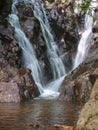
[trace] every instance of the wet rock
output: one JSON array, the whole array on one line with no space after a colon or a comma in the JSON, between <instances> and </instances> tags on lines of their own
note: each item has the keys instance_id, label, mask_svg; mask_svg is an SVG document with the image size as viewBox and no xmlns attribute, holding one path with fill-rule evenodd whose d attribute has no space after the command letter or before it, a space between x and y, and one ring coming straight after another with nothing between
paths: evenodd
<instances>
[{"instance_id":1,"label":"wet rock","mask_svg":"<svg viewBox=\"0 0 98 130\"><path fill-rule=\"evenodd\" d=\"M0 82L0 102L20 102L20 98L18 85L15 83L14 83Z\"/></svg>"},{"instance_id":2,"label":"wet rock","mask_svg":"<svg viewBox=\"0 0 98 130\"><path fill-rule=\"evenodd\" d=\"M92 88L92 84L90 80L90 75L92 72L91 70L91 72L87 70L88 71L84 71L85 69L85 68L84 66L84 70L78 69L77 71L75 70L76 71L72 73L68 76L67 76L63 82L62 86L60 91L61 91L60 97L59 98L63 100L68 101L68 100L71 101L86 102L88 101ZM81 70L80 72L78 71Z\"/></svg>"},{"instance_id":3,"label":"wet rock","mask_svg":"<svg viewBox=\"0 0 98 130\"><path fill-rule=\"evenodd\" d=\"M13 82L14 84L14 82L18 84L16 85L18 85L21 99L21 101L26 101L24 100L32 99L37 96L39 96L39 94L40 94L38 89L32 77L31 72L29 69L23 68L22 68L19 70L15 68L8 66L7 68L9 76L9 82Z\"/></svg>"},{"instance_id":4,"label":"wet rock","mask_svg":"<svg viewBox=\"0 0 98 130\"><path fill-rule=\"evenodd\" d=\"M18 68L20 64L20 60L21 50L13 36L12 30L11 30L9 25L7 28L2 24L1 26L0 24L0 41L1 39L0 48L1 46L0 54L0 58L1 60L0 61L5 62L6 62L12 66L17 66Z\"/></svg>"},{"instance_id":5,"label":"wet rock","mask_svg":"<svg viewBox=\"0 0 98 130\"><path fill-rule=\"evenodd\" d=\"M4 82L5 84L10 85L10 83L13 83L13 85L15 84L17 85L18 93L16 90L16 93L12 91L10 91L10 95L12 93L13 96L13 93L17 95L18 94L19 94L20 100L19 100L15 99L15 101L17 100L17 102L23 101L27 100L32 99L40 94L38 89L32 77L31 72L31 71L25 68L21 68L20 70L17 68L13 67L8 64L4 66L3 62L1 65L0 63L0 83ZM14 102L14 98L13 100L9 98L9 102ZM3 93L5 90L6 96L7 98L7 94L5 89L4 88ZM1 98L1 102L4 102L3 98ZM2 87L1 85L0 87ZM8 94L9 96L9 93Z\"/></svg>"},{"instance_id":6,"label":"wet rock","mask_svg":"<svg viewBox=\"0 0 98 130\"><path fill-rule=\"evenodd\" d=\"M74 91L76 91L74 89L75 85L74 81L66 81L68 82L64 82L62 86L63 86L63 90L62 88L63 93L61 92L59 99L61 100L70 101L74 101L75 99L75 95ZM67 87L64 87L65 86Z\"/></svg>"},{"instance_id":7,"label":"wet rock","mask_svg":"<svg viewBox=\"0 0 98 130\"><path fill-rule=\"evenodd\" d=\"M30 38L28 39L32 39L33 35L34 23L34 18L28 18L25 22L23 26L24 30L26 33L26 35Z\"/></svg>"},{"instance_id":8,"label":"wet rock","mask_svg":"<svg viewBox=\"0 0 98 130\"><path fill-rule=\"evenodd\" d=\"M40 93L39 92L38 88L35 83L32 77L31 72L29 69L23 68L20 70L20 72L22 75L21 74L22 79L24 79L25 86L24 89L24 94L22 96L28 99L29 98L33 98L39 96ZM21 83L19 84L20 88L22 87L23 83Z\"/></svg>"}]
</instances>

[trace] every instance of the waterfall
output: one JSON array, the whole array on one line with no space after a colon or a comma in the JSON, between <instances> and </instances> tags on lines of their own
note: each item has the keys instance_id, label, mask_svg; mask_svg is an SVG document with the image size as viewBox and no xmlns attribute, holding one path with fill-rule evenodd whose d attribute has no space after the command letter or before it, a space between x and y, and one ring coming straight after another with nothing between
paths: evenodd
<instances>
[{"instance_id":1,"label":"waterfall","mask_svg":"<svg viewBox=\"0 0 98 130\"><path fill-rule=\"evenodd\" d=\"M90 42L92 38L92 31L93 19L91 15L90 17L87 13L85 17L85 22L84 31L81 37L78 47L77 54L76 55L74 64L74 68L78 67L78 65L82 63L86 56L88 52L91 45Z\"/></svg>"},{"instance_id":2,"label":"waterfall","mask_svg":"<svg viewBox=\"0 0 98 130\"><path fill-rule=\"evenodd\" d=\"M38 60L37 60L35 52L33 47L29 40L26 36L24 32L23 33L22 28L19 22L18 13L18 9L17 11L16 5L18 2L18 0L13 0L12 8L12 12L9 16L9 22L14 29L15 37L18 42L18 43L22 50L23 56L24 66L30 69L32 73L32 75L36 84L37 85L41 95L40 97L44 97L42 98L49 97L53 97L53 98L58 96L59 94L59 88L65 76L65 68L63 63L61 59L59 54L59 50L56 44L52 35L50 25L49 25L47 17L43 7L44 6L39 3L38 2L40 1L36 1L36 2L34 5L34 13L35 17L39 20L43 34L43 36L44 36L47 48L47 55L51 64L51 66L53 73L54 77L53 81L45 86L44 83L43 73L42 68L41 68ZM41 6L41 11L40 9Z\"/></svg>"},{"instance_id":3,"label":"waterfall","mask_svg":"<svg viewBox=\"0 0 98 130\"><path fill-rule=\"evenodd\" d=\"M48 21L44 7L43 2L40 0L31 0L34 7L33 11L35 16L38 20L40 24L42 31L45 41L47 49L47 56L50 62L52 71L53 72L54 80L58 79L59 78L60 78L65 75L65 68L63 63L60 57L60 53L57 45L56 44L55 40L54 42L54 37L53 37L51 28Z\"/></svg>"},{"instance_id":4,"label":"waterfall","mask_svg":"<svg viewBox=\"0 0 98 130\"><path fill-rule=\"evenodd\" d=\"M74 63L73 68L74 69L80 65L84 60L86 57L91 46L90 42L91 44L91 40L93 35L92 33L93 21L94 10L92 10L92 16L88 15L90 14L85 14L85 18L84 31L82 34L80 41L78 45L78 47L75 59ZM95 1L92 1L91 3L91 7L96 7Z\"/></svg>"},{"instance_id":5,"label":"waterfall","mask_svg":"<svg viewBox=\"0 0 98 130\"><path fill-rule=\"evenodd\" d=\"M32 71L32 75L37 86L38 86L40 93L44 92L43 91L43 86L42 88L43 83L42 80L43 82L42 78L43 78L42 74L43 76L41 68L35 54L35 52L29 40L26 36L22 30L20 25L18 15L17 17L18 11L16 7L17 1L18 0L13 0L12 8L12 12L9 16L9 22L14 29L16 40L17 38L18 43L22 50L23 55L23 59L25 63L25 66L31 70Z\"/></svg>"}]
</instances>

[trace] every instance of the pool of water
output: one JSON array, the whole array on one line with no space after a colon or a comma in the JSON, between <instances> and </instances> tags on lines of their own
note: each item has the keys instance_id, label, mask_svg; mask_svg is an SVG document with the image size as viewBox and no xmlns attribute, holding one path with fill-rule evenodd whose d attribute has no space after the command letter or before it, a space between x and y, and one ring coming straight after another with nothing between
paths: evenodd
<instances>
[{"instance_id":1,"label":"pool of water","mask_svg":"<svg viewBox=\"0 0 98 130\"><path fill-rule=\"evenodd\" d=\"M82 106L81 105L68 102L67 103L62 101L54 100L47 100L41 99L37 99L29 102L17 103L0 103L0 130L55 130L54 125L71 125L75 126L79 114Z\"/></svg>"}]
</instances>

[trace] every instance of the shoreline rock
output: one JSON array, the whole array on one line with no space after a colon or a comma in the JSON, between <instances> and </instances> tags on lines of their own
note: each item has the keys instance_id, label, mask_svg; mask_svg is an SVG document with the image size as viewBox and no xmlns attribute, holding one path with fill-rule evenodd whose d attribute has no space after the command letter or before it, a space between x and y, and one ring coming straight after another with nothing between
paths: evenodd
<instances>
[{"instance_id":1,"label":"shoreline rock","mask_svg":"<svg viewBox=\"0 0 98 130\"><path fill-rule=\"evenodd\" d=\"M98 77L93 87L90 97L89 101L85 104L80 114L79 119L76 126L76 130L98 130Z\"/></svg>"}]
</instances>

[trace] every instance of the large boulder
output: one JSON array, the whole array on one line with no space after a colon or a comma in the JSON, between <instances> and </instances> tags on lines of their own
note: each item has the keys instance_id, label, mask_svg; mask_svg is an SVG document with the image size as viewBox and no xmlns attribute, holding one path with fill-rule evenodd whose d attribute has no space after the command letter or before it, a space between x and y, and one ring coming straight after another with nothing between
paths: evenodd
<instances>
[{"instance_id":1,"label":"large boulder","mask_svg":"<svg viewBox=\"0 0 98 130\"><path fill-rule=\"evenodd\" d=\"M69 80L69 77L65 78L64 82L63 83L60 92L61 90L61 93L59 97L59 99L61 99L67 101L74 101L83 102L83 103L88 101L92 88L92 84L89 77L90 75L90 74L86 72L87 73L83 73L82 75L82 73L75 79L73 79L77 76L75 75L73 75L72 79L70 78Z\"/></svg>"},{"instance_id":2,"label":"large boulder","mask_svg":"<svg viewBox=\"0 0 98 130\"><path fill-rule=\"evenodd\" d=\"M31 72L29 69L24 68L18 69L14 67L13 67L8 64L5 66L3 65L6 65L2 63L1 65L0 63L0 102L18 102L32 99L40 94L38 89L32 77Z\"/></svg>"},{"instance_id":3,"label":"large boulder","mask_svg":"<svg viewBox=\"0 0 98 130\"><path fill-rule=\"evenodd\" d=\"M85 105L82 110L80 114L79 119L76 126L76 130L98 130L98 79L97 79L93 87L92 92L90 96L90 99L89 100Z\"/></svg>"},{"instance_id":4,"label":"large boulder","mask_svg":"<svg viewBox=\"0 0 98 130\"><path fill-rule=\"evenodd\" d=\"M9 87L9 90L7 93L5 88L7 87L5 87L4 86L3 94L5 90L6 96L4 95L4 99L4 101L2 97L0 101L0 102L7 101L7 99L5 99L7 96L7 95L11 94L10 95L14 93L14 94L19 96L20 98L20 99L19 101L17 96L16 95L15 100L16 102L20 101L24 101L30 99L32 99L40 94L38 89L32 77L31 72L29 69L24 68L18 69L13 67L9 65L8 64L5 68L1 68L0 71L0 84L2 84L2 82L3 82L5 86L7 86L8 89ZM10 86L10 83L12 83L12 87L14 87L15 84L15 89L17 85L17 91L12 91L12 90L10 91L11 88L9 86ZM9 102L12 102L13 101L14 103L14 99L12 100L9 97ZM3 86L3 85L0 86L2 90Z\"/></svg>"}]
</instances>

